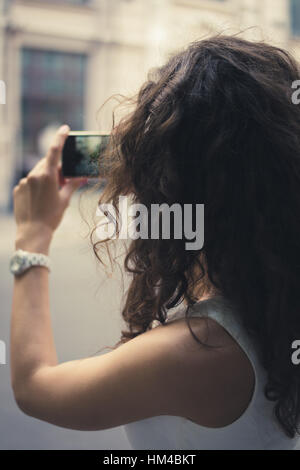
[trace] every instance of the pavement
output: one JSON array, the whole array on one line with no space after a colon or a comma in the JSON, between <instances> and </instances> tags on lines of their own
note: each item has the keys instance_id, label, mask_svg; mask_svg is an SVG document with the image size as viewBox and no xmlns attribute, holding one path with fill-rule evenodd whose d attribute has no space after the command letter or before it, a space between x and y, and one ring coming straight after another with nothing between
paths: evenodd
<instances>
[{"instance_id":1,"label":"pavement","mask_svg":"<svg viewBox=\"0 0 300 470\"><path fill-rule=\"evenodd\" d=\"M53 268L50 277L50 303L53 328L59 362L67 361L89 356L105 346L112 346L119 340L122 323L120 312L122 297L126 283L118 269L113 272L106 273L94 254L88 237L89 229L81 215L82 213L92 228L92 217L96 210L98 194L90 195L78 191L73 197L70 205L67 209L62 222L55 234L50 250ZM0 365L0 450L19 449L104 449L109 450L130 448L122 426L103 431L76 431L60 428L24 415L16 405L10 386L9 343L10 317L13 282L13 277L9 271L9 259L14 249L15 224L13 214L1 214L0 221L0 338L6 345L6 365Z\"/></svg>"}]
</instances>

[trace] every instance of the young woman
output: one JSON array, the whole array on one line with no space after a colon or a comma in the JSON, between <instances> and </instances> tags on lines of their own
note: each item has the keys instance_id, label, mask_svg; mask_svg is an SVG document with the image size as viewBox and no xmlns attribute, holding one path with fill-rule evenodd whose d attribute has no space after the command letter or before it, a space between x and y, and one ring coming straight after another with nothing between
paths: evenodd
<instances>
[{"instance_id":1,"label":"young woman","mask_svg":"<svg viewBox=\"0 0 300 470\"><path fill-rule=\"evenodd\" d=\"M186 250L186 238L131 240L124 267L133 275L122 314L128 326L114 350L101 356L58 364L50 323L48 273L44 266L34 266L15 278L11 330L11 368L12 386L17 404L26 414L62 427L84 430L102 430L123 424L133 448L146 449L290 449L296 446L300 407L300 367L292 360L293 342L300 339L300 111L292 98L293 84L299 77L298 65L286 51L261 42L248 42L237 37L219 36L191 44L152 73L137 95L134 111L115 127L106 156L110 164L107 185L100 202L111 202L116 206L120 195L129 195L148 208L153 204L205 204L205 240L202 249ZM61 152L69 130L66 126L60 129L49 152L14 189L14 208L17 226L16 249L47 255L53 235L80 180L66 181L61 189L58 180ZM96 254L99 241L93 245Z\"/></svg>"}]
</instances>

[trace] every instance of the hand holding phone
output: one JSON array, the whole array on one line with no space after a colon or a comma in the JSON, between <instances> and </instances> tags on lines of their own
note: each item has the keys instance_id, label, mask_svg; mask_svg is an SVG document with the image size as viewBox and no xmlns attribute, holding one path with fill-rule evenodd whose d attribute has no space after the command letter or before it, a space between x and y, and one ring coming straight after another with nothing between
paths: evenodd
<instances>
[{"instance_id":1,"label":"hand holding phone","mask_svg":"<svg viewBox=\"0 0 300 470\"><path fill-rule=\"evenodd\" d=\"M103 176L101 173L101 155L107 147L109 141L110 135L106 133L78 131L70 131L65 143L62 154L62 174L64 178L79 177L86 177L97 178Z\"/></svg>"}]
</instances>

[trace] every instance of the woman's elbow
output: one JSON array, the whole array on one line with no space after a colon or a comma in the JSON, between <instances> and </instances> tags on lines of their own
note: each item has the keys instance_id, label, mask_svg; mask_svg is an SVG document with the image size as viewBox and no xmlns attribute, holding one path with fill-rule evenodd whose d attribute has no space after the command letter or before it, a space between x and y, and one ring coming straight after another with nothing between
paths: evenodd
<instances>
[{"instance_id":1,"label":"woman's elbow","mask_svg":"<svg viewBox=\"0 0 300 470\"><path fill-rule=\"evenodd\" d=\"M30 416L34 416L34 395L31 390L31 392L29 392L29 388L24 381L21 382L12 380L12 390L14 398L15 401L19 409L25 414Z\"/></svg>"}]
</instances>

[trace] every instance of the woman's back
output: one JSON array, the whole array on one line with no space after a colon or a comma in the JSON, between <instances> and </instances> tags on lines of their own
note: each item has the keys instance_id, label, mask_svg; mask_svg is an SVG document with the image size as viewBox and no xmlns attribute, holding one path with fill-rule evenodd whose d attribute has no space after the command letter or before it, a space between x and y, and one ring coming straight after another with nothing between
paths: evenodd
<instances>
[{"instance_id":1,"label":"woman's back","mask_svg":"<svg viewBox=\"0 0 300 470\"><path fill-rule=\"evenodd\" d=\"M291 439L286 436L276 421L273 415L274 403L266 399L264 392L264 387L266 383L266 373L260 363L257 351L257 347L246 332L240 322L236 313L221 296L217 296L199 303L190 309L189 316L208 317L214 320L230 334L246 354L252 365L255 376L255 386L251 400L247 408L240 417L231 424L217 428L202 426L188 419L177 416L162 415L127 424L124 429L133 448L140 449L262 449L294 449L299 438ZM168 317L167 322L180 318L184 315L184 310L178 310ZM158 321L152 327L158 326Z\"/></svg>"}]
</instances>

